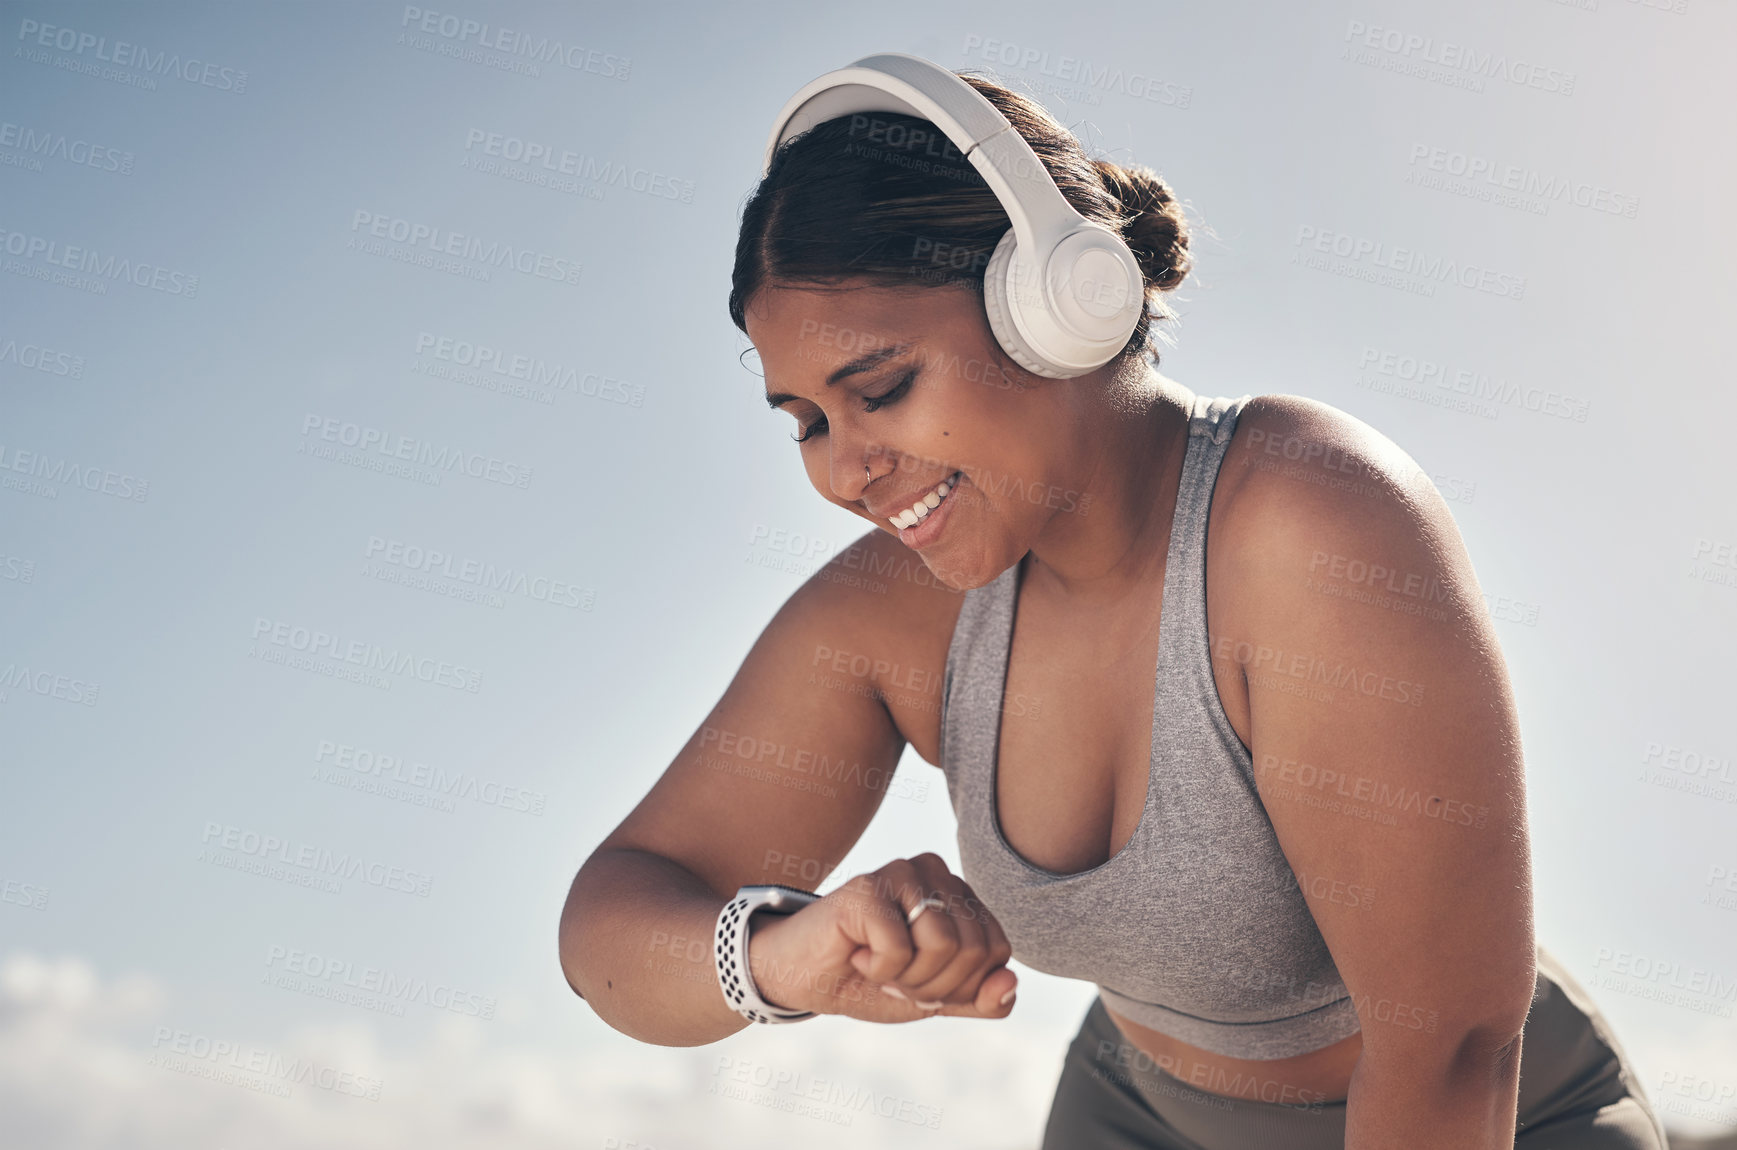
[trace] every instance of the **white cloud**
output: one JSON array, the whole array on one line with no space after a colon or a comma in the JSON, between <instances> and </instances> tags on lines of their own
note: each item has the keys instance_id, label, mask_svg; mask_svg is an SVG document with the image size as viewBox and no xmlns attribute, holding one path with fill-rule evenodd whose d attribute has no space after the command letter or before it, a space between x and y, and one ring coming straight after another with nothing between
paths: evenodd
<instances>
[{"instance_id":1,"label":"white cloud","mask_svg":"<svg viewBox=\"0 0 1737 1150\"><path fill-rule=\"evenodd\" d=\"M65 1150L112 1150L117 1147L373 1150L401 1146L424 1150L549 1150L616 1146L641 1150L809 1145L1019 1148L1036 1146L1065 1044L1039 1012L1030 1023L945 1019L894 1027L826 1017L795 1027L752 1027L722 1042L695 1048L659 1047L577 1025L575 1049L555 1054L512 1046L471 1019L443 1018L430 1039L412 1048L390 1049L374 1019L309 1022L281 1034L192 1032L178 1024L173 999L157 981L138 974L105 979L83 958L13 954L0 963L0 1145ZM318 1087L318 1077L347 1090L380 1081L378 1101Z\"/></svg>"}]
</instances>

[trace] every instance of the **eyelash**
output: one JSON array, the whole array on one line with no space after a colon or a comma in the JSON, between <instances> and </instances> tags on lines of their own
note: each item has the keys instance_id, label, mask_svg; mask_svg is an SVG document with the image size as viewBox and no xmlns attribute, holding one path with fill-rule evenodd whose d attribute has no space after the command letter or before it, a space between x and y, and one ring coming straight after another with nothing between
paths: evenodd
<instances>
[{"instance_id":1,"label":"eyelash","mask_svg":"<svg viewBox=\"0 0 1737 1150\"><path fill-rule=\"evenodd\" d=\"M904 396L914 381L919 369L913 368L904 375L898 384L880 397L864 397L865 411L871 413L896 402ZM826 420L822 418L809 425L801 434L791 438L799 444L804 443L825 428Z\"/></svg>"}]
</instances>

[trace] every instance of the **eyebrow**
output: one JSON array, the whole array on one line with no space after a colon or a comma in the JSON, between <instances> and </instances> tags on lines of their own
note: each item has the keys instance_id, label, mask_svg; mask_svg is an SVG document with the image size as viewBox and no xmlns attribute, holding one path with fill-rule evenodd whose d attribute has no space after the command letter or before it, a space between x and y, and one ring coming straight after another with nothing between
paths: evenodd
<instances>
[{"instance_id":1,"label":"eyebrow","mask_svg":"<svg viewBox=\"0 0 1737 1150\"><path fill-rule=\"evenodd\" d=\"M828 389L847 377L866 372L888 360L904 353L912 347L908 342L881 348L842 365L827 376L824 382ZM790 401L805 397L785 392L768 393L765 398L769 407L775 410Z\"/></svg>"}]
</instances>

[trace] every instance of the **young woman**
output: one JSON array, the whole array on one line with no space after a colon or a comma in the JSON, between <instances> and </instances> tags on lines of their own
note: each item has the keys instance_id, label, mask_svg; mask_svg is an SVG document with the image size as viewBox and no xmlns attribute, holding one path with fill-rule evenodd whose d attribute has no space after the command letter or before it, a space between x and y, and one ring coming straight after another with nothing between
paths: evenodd
<instances>
[{"instance_id":1,"label":"young woman","mask_svg":"<svg viewBox=\"0 0 1737 1150\"><path fill-rule=\"evenodd\" d=\"M769 404L794 418L802 464L818 493L875 528L809 579L773 617L716 706L661 778L577 872L560 924L561 961L570 984L610 1026L649 1043L709 1044L746 1024L828 1013L890 1024L943 1014L998 1020L1016 1008L1010 959L1100 987L1064 1062L1042 1145L1057 1148L1665 1148L1663 1133L1618 1042L1582 986L1534 941L1521 742L1509 680L1472 566L1445 502L1404 451L1353 416L1296 395L1201 395L1158 373L1151 326L1190 267L1186 222L1168 186L1150 170L1095 160L1037 104L982 77L953 76L1013 125L1075 212L1121 236L1138 262L1143 307L1127 343L1103 366L1074 376L1028 370L998 334L984 286L1011 215L995 189L934 122L889 111L821 119L780 145L743 214L729 307L761 356ZM763 883L814 891L870 823L906 743L943 772L957 820L962 876L928 852L755 914Z\"/></svg>"}]
</instances>

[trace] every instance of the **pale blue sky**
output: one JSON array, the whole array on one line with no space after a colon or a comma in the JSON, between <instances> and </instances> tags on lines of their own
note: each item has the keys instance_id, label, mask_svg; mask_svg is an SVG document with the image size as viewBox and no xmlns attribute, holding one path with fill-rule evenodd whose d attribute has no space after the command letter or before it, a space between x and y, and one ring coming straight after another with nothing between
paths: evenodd
<instances>
[{"instance_id":1,"label":"pale blue sky","mask_svg":"<svg viewBox=\"0 0 1737 1150\"><path fill-rule=\"evenodd\" d=\"M725 308L739 206L755 182L772 117L809 78L879 50L989 71L1044 100L1098 154L1155 167L1178 190L1199 230L1165 372L1201 394L1294 393L1335 405L1386 433L1437 479L1496 611L1527 743L1540 938L1587 982L1627 951L1737 981L1737 916L1709 876L1737 872L1737 733L1729 716L1737 579L1727 332L1737 245L1729 56L1737 15L1712 0L1476 3L1098 4L1089 23L1052 5L897 3L822 12L809 5L0 4L0 573L0 877L1 1131L96 1147L90 1112L131 1115L147 1145L536 1145L755 1146L812 1138L811 1120L704 1094L721 1054L814 1070L946 1108L939 1132L865 1116L826 1133L845 1145L1034 1146L1061 1056L1092 990L1024 970L1021 1011L999 1031L953 1019L894 1029L834 1019L690 1051L644 1046L609 1029L566 989L554 960L554 923L572 871L654 780L715 701L761 628L813 564L863 531L806 484L785 414L768 414ZM162 1026L276 1051L307 1050L382 1086L377 1102L307 1088L275 1100L148 1065ZM1652 1087L1673 1072L1737 1081L1737 1020L1643 999L1632 987L1597 992ZM275 986L291 951L316 953L492 1002L488 1021L414 1003L401 1018ZM226 827L432 879L423 895L354 877L329 893L200 861ZM389 687L335 680L256 657L298 627L409 654L476 691L384 671ZM911 754L902 767L928 796L888 801L843 872L929 849L957 858L941 776ZM537 186L483 167L490 133L645 171L674 198L611 185ZM453 54L466 19L562 41L578 65L515 71ZM1525 280L1522 299L1438 281L1431 295L1374 282L1395 247ZM336 785L382 755L472 777L476 795L433 810L406 765L404 800ZM418 267L374 227L513 246L532 270ZM475 464L429 482L318 456L363 432ZM563 387L541 396L484 390L452 376L461 343L538 361ZM1394 395L1413 360L1555 400L1584 421L1497 401L1468 413L1433 381ZM429 551L527 576L495 604L403 583ZM1471 165L1576 189L1541 212L1442 189L1438 179ZM1053 84L1042 53L1162 79L1169 101ZM1722 763L1724 790L1698 795L1642 776L1650 746ZM42 277L109 256L154 269L95 291ZM31 1024L69 1036L65 1065L26 1071ZM1335 234L1385 253L1311 267ZM1469 76L1464 60L1494 56L1535 84ZM76 467L91 486L30 490L30 473ZM798 533L799 572L761 567Z\"/></svg>"}]
</instances>

